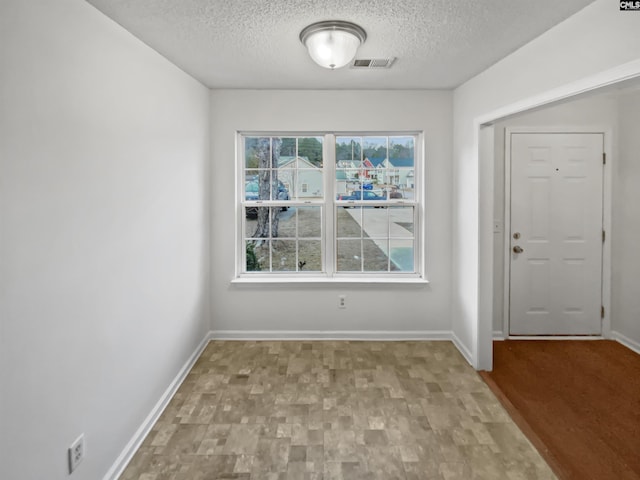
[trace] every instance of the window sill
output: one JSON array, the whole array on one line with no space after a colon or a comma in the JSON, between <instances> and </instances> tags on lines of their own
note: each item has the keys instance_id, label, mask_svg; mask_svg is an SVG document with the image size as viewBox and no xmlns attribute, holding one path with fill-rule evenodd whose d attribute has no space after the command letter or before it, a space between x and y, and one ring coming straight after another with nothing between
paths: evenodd
<instances>
[{"instance_id":1,"label":"window sill","mask_svg":"<svg viewBox=\"0 0 640 480\"><path fill-rule=\"evenodd\" d=\"M354 277L327 277L305 276L291 277L293 276L254 276L243 276L231 280L231 284L247 285L256 284L319 284L334 285L349 284L354 285L377 284L382 284L393 285L398 284L421 285L428 285L429 281L420 277L393 277L389 278L371 277L364 277L360 278Z\"/></svg>"}]
</instances>

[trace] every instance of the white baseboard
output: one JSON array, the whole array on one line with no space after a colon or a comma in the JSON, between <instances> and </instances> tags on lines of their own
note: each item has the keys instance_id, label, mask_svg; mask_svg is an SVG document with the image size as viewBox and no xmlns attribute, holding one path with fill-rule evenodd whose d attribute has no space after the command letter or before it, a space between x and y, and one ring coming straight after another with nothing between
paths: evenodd
<instances>
[{"instance_id":1,"label":"white baseboard","mask_svg":"<svg viewBox=\"0 0 640 480\"><path fill-rule=\"evenodd\" d=\"M617 341L628 348L637 353L640 354L640 343L616 331L611 331L611 338Z\"/></svg>"},{"instance_id":2,"label":"white baseboard","mask_svg":"<svg viewBox=\"0 0 640 480\"><path fill-rule=\"evenodd\" d=\"M301 340L340 340L363 341L451 341L468 363L473 366L471 353L452 331L306 331L287 331L283 330L277 331L253 331L215 330L210 333L212 340L234 340L253 341L270 340L274 341Z\"/></svg>"},{"instance_id":3,"label":"white baseboard","mask_svg":"<svg viewBox=\"0 0 640 480\"><path fill-rule=\"evenodd\" d=\"M441 341L452 341L451 331L317 331L305 330L299 331L285 330L215 330L210 333L212 339L219 340L242 340L246 341L259 340L331 340L397 341L426 340Z\"/></svg>"},{"instance_id":4,"label":"white baseboard","mask_svg":"<svg viewBox=\"0 0 640 480\"><path fill-rule=\"evenodd\" d=\"M191 355L148 415L125 447L112 466L104 476L102 480L117 480L123 472L150 431L173 397L195 363L204 350L211 338L211 332L209 332Z\"/></svg>"},{"instance_id":5,"label":"white baseboard","mask_svg":"<svg viewBox=\"0 0 640 480\"><path fill-rule=\"evenodd\" d=\"M468 348L465 346L455 334L456 333L450 332L451 340L462 355L465 359L471 366L475 368L472 355Z\"/></svg>"},{"instance_id":6,"label":"white baseboard","mask_svg":"<svg viewBox=\"0 0 640 480\"><path fill-rule=\"evenodd\" d=\"M503 341L507 339L507 336L503 333L505 332L498 330L494 330L492 336L493 334L493 340L496 341Z\"/></svg>"},{"instance_id":7,"label":"white baseboard","mask_svg":"<svg viewBox=\"0 0 640 480\"><path fill-rule=\"evenodd\" d=\"M546 336L540 335L541 336L518 335L510 335L505 338L511 340L535 340L546 341L550 340L557 341L573 340L588 341L593 341L604 340L606 337L599 335L581 335L573 336L551 335Z\"/></svg>"}]
</instances>

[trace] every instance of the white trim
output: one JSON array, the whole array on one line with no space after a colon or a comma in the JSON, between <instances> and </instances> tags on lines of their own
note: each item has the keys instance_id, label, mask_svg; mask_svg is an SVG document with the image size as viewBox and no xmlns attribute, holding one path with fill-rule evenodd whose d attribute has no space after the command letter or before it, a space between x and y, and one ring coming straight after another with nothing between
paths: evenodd
<instances>
[{"instance_id":1,"label":"white trim","mask_svg":"<svg viewBox=\"0 0 640 480\"><path fill-rule=\"evenodd\" d=\"M104 476L102 480L117 480L122 474L129 463L160 416L168 405L193 366L204 350L211 338L211 332L209 332L191 355L155 405L124 448L111 467Z\"/></svg>"},{"instance_id":2,"label":"white trim","mask_svg":"<svg viewBox=\"0 0 640 480\"><path fill-rule=\"evenodd\" d=\"M473 362L473 357L471 353L467 347L463 344L454 332L450 332L451 340L456 347L467 362L472 366L477 369Z\"/></svg>"},{"instance_id":3,"label":"white trim","mask_svg":"<svg viewBox=\"0 0 640 480\"><path fill-rule=\"evenodd\" d=\"M479 288L477 300L478 315L477 317L478 325L475 340L471 347L474 368L487 371L493 371L493 353L492 349L481 348L485 345L492 346L493 312L494 284L493 272L494 262L494 246L493 241L494 237L493 232L489 250L478 255L477 263ZM493 196L490 197L490 208L485 208L486 196L482 195L481 188L494 192L494 168L488 169L483 169L479 167L478 176L478 226L489 223L493 226L494 216ZM478 144L479 166L488 163L493 165L495 161L495 126L482 126L478 133ZM478 246L479 250L483 233L478 229L479 241ZM485 289L488 295L480 295L480 288Z\"/></svg>"},{"instance_id":4,"label":"white trim","mask_svg":"<svg viewBox=\"0 0 640 480\"><path fill-rule=\"evenodd\" d=\"M511 154L511 130L507 127L504 132L503 147L503 172L504 176L503 181L503 260L503 283L502 288L503 302L502 319L504 336L507 337L510 331L510 298L511 276L510 268L511 266L511 210L511 167L512 163ZM496 167L494 163L494 173ZM495 212L495 203L493 209Z\"/></svg>"},{"instance_id":5,"label":"white trim","mask_svg":"<svg viewBox=\"0 0 640 480\"><path fill-rule=\"evenodd\" d=\"M337 340L390 341L453 341L452 331L430 331L426 330L410 331L346 331L294 330L215 330L209 333L213 340L235 340L252 341L269 340L273 341L304 340Z\"/></svg>"},{"instance_id":6,"label":"white trim","mask_svg":"<svg viewBox=\"0 0 640 480\"><path fill-rule=\"evenodd\" d=\"M543 340L541 341L550 340L556 341L569 340L582 340L586 341L601 340L605 340L605 337L599 335L571 336L562 336L552 335L546 336L542 335L538 336L529 336L525 335L521 336L516 336L510 335L505 338L511 340Z\"/></svg>"},{"instance_id":7,"label":"white trim","mask_svg":"<svg viewBox=\"0 0 640 480\"><path fill-rule=\"evenodd\" d=\"M259 275L244 274L245 276L232 279L230 283L235 285L248 284L328 284L332 285L344 283L345 284L404 284L427 285L429 281L413 274L401 275L403 274L389 274L385 277L364 275L357 275L349 276L337 275L333 277L308 275L310 276L301 275L294 277L285 274L281 275L277 274Z\"/></svg>"},{"instance_id":8,"label":"white trim","mask_svg":"<svg viewBox=\"0 0 640 480\"><path fill-rule=\"evenodd\" d=\"M573 99L577 96L640 77L640 58L578 80L510 104L477 117L475 121L477 127L497 121L519 113L527 112L540 107L552 105L564 100Z\"/></svg>"},{"instance_id":9,"label":"white trim","mask_svg":"<svg viewBox=\"0 0 640 480\"><path fill-rule=\"evenodd\" d=\"M620 343L636 353L640 354L640 342L635 341L619 332L615 331L611 331L610 334L612 339Z\"/></svg>"},{"instance_id":10,"label":"white trim","mask_svg":"<svg viewBox=\"0 0 640 480\"><path fill-rule=\"evenodd\" d=\"M602 261L602 305L606 311L602 320L602 335L608 339L611 334L611 318L610 314L612 301L612 276L613 272L612 261L613 227L612 223L613 211L613 180L614 164L617 160L615 156L617 148L614 149L614 132L609 128L604 128L604 144L603 146L606 160L603 173L603 228L605 231L605 240L603 244Z\"/></svg>"},{"instance_id":11,"label":"white trim","mask_svg":"<svg viewBox=\"0 0 640 480\"><path fill-rule=\"evenodd\" d=\"M543 92L537 95L531 96L479 115L474 118L474 131L479 132L481 127L510 116L532 110L538 107L549 105L568 99L576 98L580 95L591 92L640 77L640 58L626 63ZM491 363L486 359L492 359L492 343L484 338L483 332L490 332L492 315L484 312L478 312L476 338L478 339L477 350L474 360L477 360L477 369L491 368ZM478 245L479 259L485 254L490 254L493 248L493 235L488 232L493 232L492 223L486 225L480 221L479 214ZM479 189L480 203L486 195L485 201L493 214L493 191L485 191L485 186L481 184ZM490 299L493 293L491 288L482 284L480 280L485 272L478 271L478 296L486 296ZM478 169L489 168L493 173L494 165L494 160L478 165ZM479 134L476 138L475 151L480 155ZM482 177L482 173L478 172L478 183ZM485 314L488 318L479 318Z\"/></svg>"},{"instance_id":12,"label":"white trim","mask_svg":"<svg viewBox=\"0 0 640 480\"><path fill-rule=\"evenodd\" d=\"M328 259L334 259L336 256L335 234L336 230L335 210L331 204L322 209L322 227L323 245L325 257L323 264L327 277L331 278L335 275L334 266L334 261ZM323 144L323 168L326 168L323 180L323 187L325 195L336 195L336 166L332 161L324 160L332 158L336 149L336 136L327 133L324 137Z\"/></svg>"},{"instance_id":13,"label":"white trim","mask_svg":"<svg viewBox=\"0 0 640 480\"><path fill-rule=\"evenodd\" d=\"M314 205L322 208L322 229L321 240L323 255L322 265L323 271L308 278L305 272L289 272L288 276L295 277L294 282L299 283L298 277L305 283L360 283L361 273L335 272L336 258L336 226L335 209L344 205L367 206L414 206L413 263L413 272L405 274L390 271L370 272L363 274L376 279L372 282L366 281L361 283L388 283L388 278L392 279L391 283L426 283L426 227L421 220L426 198L424 183L421 173L425 166L425 138L423 130L391 131L328 131L304 132L288 131L274 132L268 131L260 132L236 130L235 169L236 188L234 202L236 223L235 234L235 249L236 271L231 283L245 283L245 278L252 284L256 278L265 278L267 283L290 283L281 273L276 271L252 272L245 272L246 258L245 239L250 238L245 231L244 210L246 206L276 207L281 205L302 206ZM311 201L302 199L287 202L276 200L247 201L244 192L244 183L247 169L244 158L244 140L248 137L274 137L293 138L322 137L324 163L322 168L323 176L323 199ZM387 199L380 203L362 200L345 202L336 200L336 140L340 137L380 137L386 137L388 146L391 137L412 137L414 141L414 198L401 200ZM392 170L388 165L380 170L388 173ZM397 282L396 278L410 278ZM347 280L339 279L346 276ZM365 153L362 148L361 156Z\"/></svg>"},{"instance_id":14,"label":"white trim","mask_svg":"<svg viewBox=\"0 0 640 480\"><path fill-rule=\"evenodd\" d=\"M494 341L503 341L507 339L507 337L504 333L503 331L498 330L494 330L492 334L493 340Z\"/></svg>"}]
</instances>

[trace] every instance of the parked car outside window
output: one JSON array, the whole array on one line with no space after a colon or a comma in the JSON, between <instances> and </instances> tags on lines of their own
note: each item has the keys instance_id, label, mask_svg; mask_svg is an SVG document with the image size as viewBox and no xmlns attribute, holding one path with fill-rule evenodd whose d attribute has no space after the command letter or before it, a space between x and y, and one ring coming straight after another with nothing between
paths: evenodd
<instances>
[{"instance_id":1,"label":"parked car outside window","mask_svg":"<svg viewBox=\"0 0 640 480\"><path fill-rule=\"evenodd\" d=\"M386 192L381 195L369 190L355 190L349 195L342 194L337 197L338 200L374 200L381 201L387 199Z\"/></svg>"},{"instance_id":2,"label":"parked car outside window","mask_svg":"<svg viewBox=\"0 0 640 480\"><path fill-rule=\"evenodd\" d=\"M254 201L260 200L259 192L260 190L259 185L257 180L253 180L245 183L245 200ZM290 200L290 196L288 191L282 181L278 181L278 189L277 200ZM246 210L246 216L251 218L257 216L257 207L248 207ZM282 210L284 211L289 208L283 205Z\"/></svg>"}]
</instances>

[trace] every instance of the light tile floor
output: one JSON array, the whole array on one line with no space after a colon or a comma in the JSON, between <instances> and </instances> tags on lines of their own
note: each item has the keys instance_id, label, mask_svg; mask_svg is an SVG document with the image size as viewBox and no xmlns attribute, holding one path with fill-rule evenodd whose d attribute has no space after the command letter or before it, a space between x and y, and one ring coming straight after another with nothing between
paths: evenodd
<instances>
[{"instance_id":1,"label":"light tile floor","mask_svg":"<svg viewBox=\"0 0 640 480\"><path fill-rule=\"evenodd\" d=\"M477 374L450 342L263 341L214 341L209 344L131 462L120 480L202 480L225 479L268 480L385 480L452 479L525 480L556 478Z\"/></svg>"}]
</instances>

